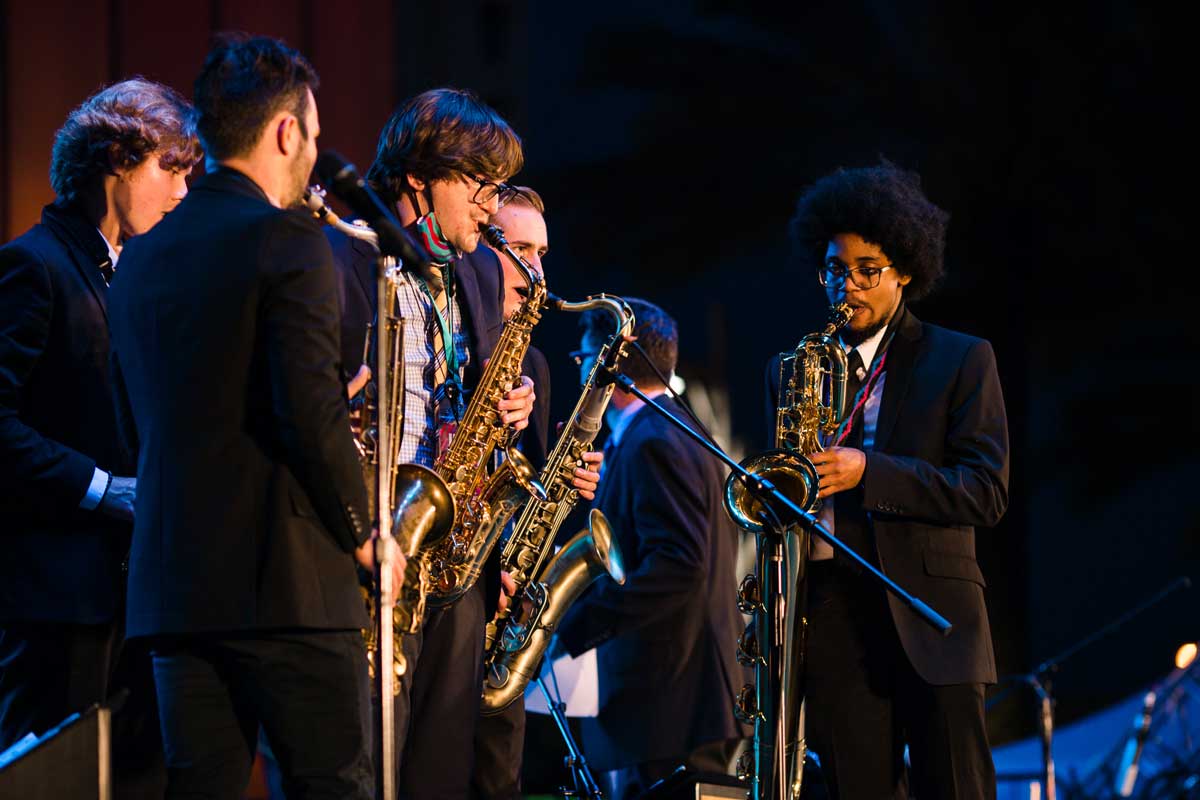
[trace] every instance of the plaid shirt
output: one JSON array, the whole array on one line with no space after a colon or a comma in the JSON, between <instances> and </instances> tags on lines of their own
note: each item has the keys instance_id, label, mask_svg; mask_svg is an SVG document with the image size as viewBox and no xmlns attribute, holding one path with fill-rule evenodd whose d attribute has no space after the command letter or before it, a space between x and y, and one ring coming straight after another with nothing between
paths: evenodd
<instances>
[{"instance_id":1,"label":"plaid shirt","mask_svg":"<svg viewBox=\"0 0 1200 800\"><path fill-rule=\"evenodd\" d=\"M455 413L450 402L438 402L442 387L434 387L436 362L442 356L434 352L434 334L438 324L432 300L422 289L418 280L410 271L403 271L397 289L398 311L404 321L404 346L405 416L399 461L403 463L414 463L431 467L437 455L437 431L441 424L455 420ZM460 380L469 358L466 335L458 302L456 298L449 302L451 328L458 360Z\"/></svg>"}]
</instances>

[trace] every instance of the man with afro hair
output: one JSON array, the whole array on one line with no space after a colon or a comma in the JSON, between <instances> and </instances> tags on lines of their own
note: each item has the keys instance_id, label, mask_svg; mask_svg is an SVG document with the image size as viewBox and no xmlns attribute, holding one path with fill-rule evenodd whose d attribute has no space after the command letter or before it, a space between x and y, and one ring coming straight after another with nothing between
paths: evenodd
<instances>
[{"instance_id":1,"label":"man with afro hair","mask_svg":"<svg viewBox=\"0 0 1200 800\"><path fill-rule=\"evenodd\" d=\"M819 475L820 518L837 536L953 623L953 631L945 638L814 537L810 546L806 580L808 611L806 724L808 745L817 754L832 797L842 800L907 796L909 782L920 799L996 797L995 775L984 722L984 686L997 680L983 591L984 581L975 558L975 526L994 527L1006 509L1009 463L1006 415L993 352L988 341L921 322L907 305L928 293L942 276L947 214L925 198L918 175L885 162L873 167L837 170L803 192L791 225L804 268L814 273L830 304L849 303L854 314L839 334L850 365L843 423L823 452L808 454ZM768 403L772 428L782 379L777 359L768 368ZM903 753L908 744L911 766L906 775Z\"/></svg>"}]
</instances>

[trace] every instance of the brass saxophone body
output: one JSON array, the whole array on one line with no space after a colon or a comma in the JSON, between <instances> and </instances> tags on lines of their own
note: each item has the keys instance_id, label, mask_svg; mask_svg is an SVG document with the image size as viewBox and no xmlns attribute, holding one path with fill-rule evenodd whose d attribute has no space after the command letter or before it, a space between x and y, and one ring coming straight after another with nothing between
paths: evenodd
<instances>
[{"instance_id":1,"label":"brass saxophone body","mask_svg":"<svg viewBox=\"0 0 1200 800\"><path fill-rule=\"evenodd\" d=\"M488 241L511 258L528 286L526 299L507 322L448 448L437 459L434 469L446 483L454 500L454 523L449 535L432 547L422 548L421 558L428 568L428 603L445 606L465 594L478 579L509 518L526 498L546 496L528 459L516 448L512 430L503 424L496 406L506 392L520 383L522 361L530 343L532 329L540 319L547 294L545 283L537 272L512 251L499 228L490 224L482 228ZM505 461L489 478L487 468L497 448L505 453Z\"/></svg>"},{"instance_id":2,"label":"brass saxophone body","mask_svg":"<svg viewBox=\"0 0 1200 800\"><path fill-rule=\"evenodd\" d=\"M806 650L805 583L810 533L798 524L778 533L783 536L785 630L783 639L781 696L775 695L765 653L772 636L773 604L778 593L776 551L768 541L762 517L770 514L733 473L725 485L725 507L737 525L757 535L756 572L745 577L739 591L738 608L753 618L738 641L738 662L755 668L755 681L741 688L734 710L740 720L755 727L754 747L744 753L738 764L738 777L752 782L751 800L779 797L799 800L806 749L803 710ZM845 303L832 307L826 327L803 338L793 352L781 354L781 375L774 443L777 448L745 459L741 465L755 475L768 478L783 493L808 512L817 511L819 478L807 454L823 451L822 438L833 435L844 413L848 359L835 333L851 319L852 309ZM782 716L785 742L776 742L776 728Z\"/></svg>"},{"instance_id":3,"label":"brass saxophone body","mask_svg":"<svg viewBox=\"0 0 1200 800\"><path fill-rule=\"evenodd\" d=\"M635 327L634 313L621 298L601 294L573 304L554 297L550 302L558 310L577 312L601 308L613 316L617 332L601 349L583 385L581 395L539 477L548 495L544 501L532 500L526 505L501 552L501 569L509 573L517 589L509 609L522 608L522 598L532 601L532 611L525 620L513 621L506 610L486 626L483 714L496 713L522 695L563 613L588 585L607 573L620 583L625 582L620 553L602 513L594 509L588 530L581 531L542 568L552 551L556 533L579 500L578 492L572 485L575 467L582 463L582 454L591 449L615 387L610 383L601 386L598 377L603 369L615 369L626 355L626 337Z\"/></svg>"},{"instance_id":4,"label":"brass saxophone body","mask_svg":"<svg viewBox=\"0 0 1200 800\"><path fill-rule=\"evenodd\" d=\"M421 547L439 541L448 534L453 517L453 500L444 481L433 471L417 464L399 464L403 394L401 322L388 298L394 299L399 276L398 264L390 257L385 257L378 278L379 318L368 330L363 361L372 365L372 375L351 413L351 426L362 474L377 526L384 513L391 518L391 534L407 560L402 586L396 587L391 626L393 672L397 679L407 670L400 637L418 632L424 615L427 581L424 565L417 555ZM345 222L324 203L321 187L311 187L304 193L304 202L316 218L351 236L379 246L375 232L362 221ZM361 587L372 625L362 630L370 672L374 677L376 654L381 649L374 587ZM399 693L399 680L393 682L393 693Z\"/></svg>"}]
</instances>

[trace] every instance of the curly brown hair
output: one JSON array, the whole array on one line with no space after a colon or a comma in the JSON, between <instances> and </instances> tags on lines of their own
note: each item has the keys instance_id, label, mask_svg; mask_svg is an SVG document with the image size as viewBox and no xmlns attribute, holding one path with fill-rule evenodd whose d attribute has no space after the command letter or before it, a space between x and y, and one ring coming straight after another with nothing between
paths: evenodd
<instances>
[{"instance_id":1,"label":"curly brown hair","mask_svg":"<svg viewBox=\"0 0 1200 800\"><path fill-rule=\"evenodd\" d=\"M943 256L949 214L928 200L922 190L920 176L915 172L903 170L885 159L878 166L850 169L842 168L820 179L801 195L791 227L803 267L814 272L823 265L827 245L838 234L854 233L880 247L901 273L912 277L903 294L905 300L916 300L928 294L944 273Z\"/></svg>"},{"instance_id":2,"label":"curly brown hair","mask_svg":"<svg viewBox=\"0 0 1200 800\"><path fill-rule=\"evenodd\" d=\"M367 179L374 189L395 202L408 191L407 176L411 175L425 182L446 179L457 171L492 180L505 180L518 172L523 165L522 141L505 120L471 91L451 88L441 88L427 91L408 100L395 111L381 132L375 159L368 172Z\"/></svg>"},{"instance_id":3,"label":"curly brown hair","mask_svg":"<svg viewBox=\"0 0 1200 800\"><path fill-rule=\"evenodd\" d=\"M196 131L194 110L179 93L163 85L138 76L109 86L91 96L69 114L65 123L55 134L50 171L51 186L64 202L73 202L101 176L115 174L116 170L133 168L153 154L164 169L187 171L200 160L203 153Z\"/></svg>"}]
</instances>

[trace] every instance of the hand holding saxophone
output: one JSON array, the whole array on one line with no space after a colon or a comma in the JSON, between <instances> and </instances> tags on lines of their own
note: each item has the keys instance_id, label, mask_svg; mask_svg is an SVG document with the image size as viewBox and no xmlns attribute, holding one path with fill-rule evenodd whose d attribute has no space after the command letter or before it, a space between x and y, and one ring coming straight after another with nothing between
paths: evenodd
<instances>
[{"instance_id":1,"label":"hand holding saxophone","mask_svg":"<svg viewBox=\"0 0 1200 800\"><path fill-rule=\"evenodd\" d=\"M819 481L818 499L822 499L837 493L853 489L861 482L866 467L866 457L864 452L855 448L841 447L832 447L823 451L810 454L806 456L815 468Z\"/></svg>"},{"instance_id":2,"label":"hand holding saxophone","mask_svg":"<svg viewBox=\"0 0 1200 800\"><path fill-rule=\"evenodd\" d=\"M500 420L518 431L522 430L528 426L528 419L532 411L536 396L532 379L523 375L520 384L506 392L497 403L497 410L501 412Z\"/></svg>"},{"instance_id":3,"label":"hand holding saxophone","mask_svg":"<svg viewBox=\"0 0 1200 800\"><path fill-rule=\"evenodd\" d=\"M379 530L374 529L370 538L355 550L354 555L356 562L365 570L374 575L377 568L376 555L376 544ZM392 559L392 586L397 588L402 586L407 563L407 559L401 549L397 547L393 551L394 555ZM385 598L385 603L392 602L390 598Z\"/></svg>"}]
</instances>

